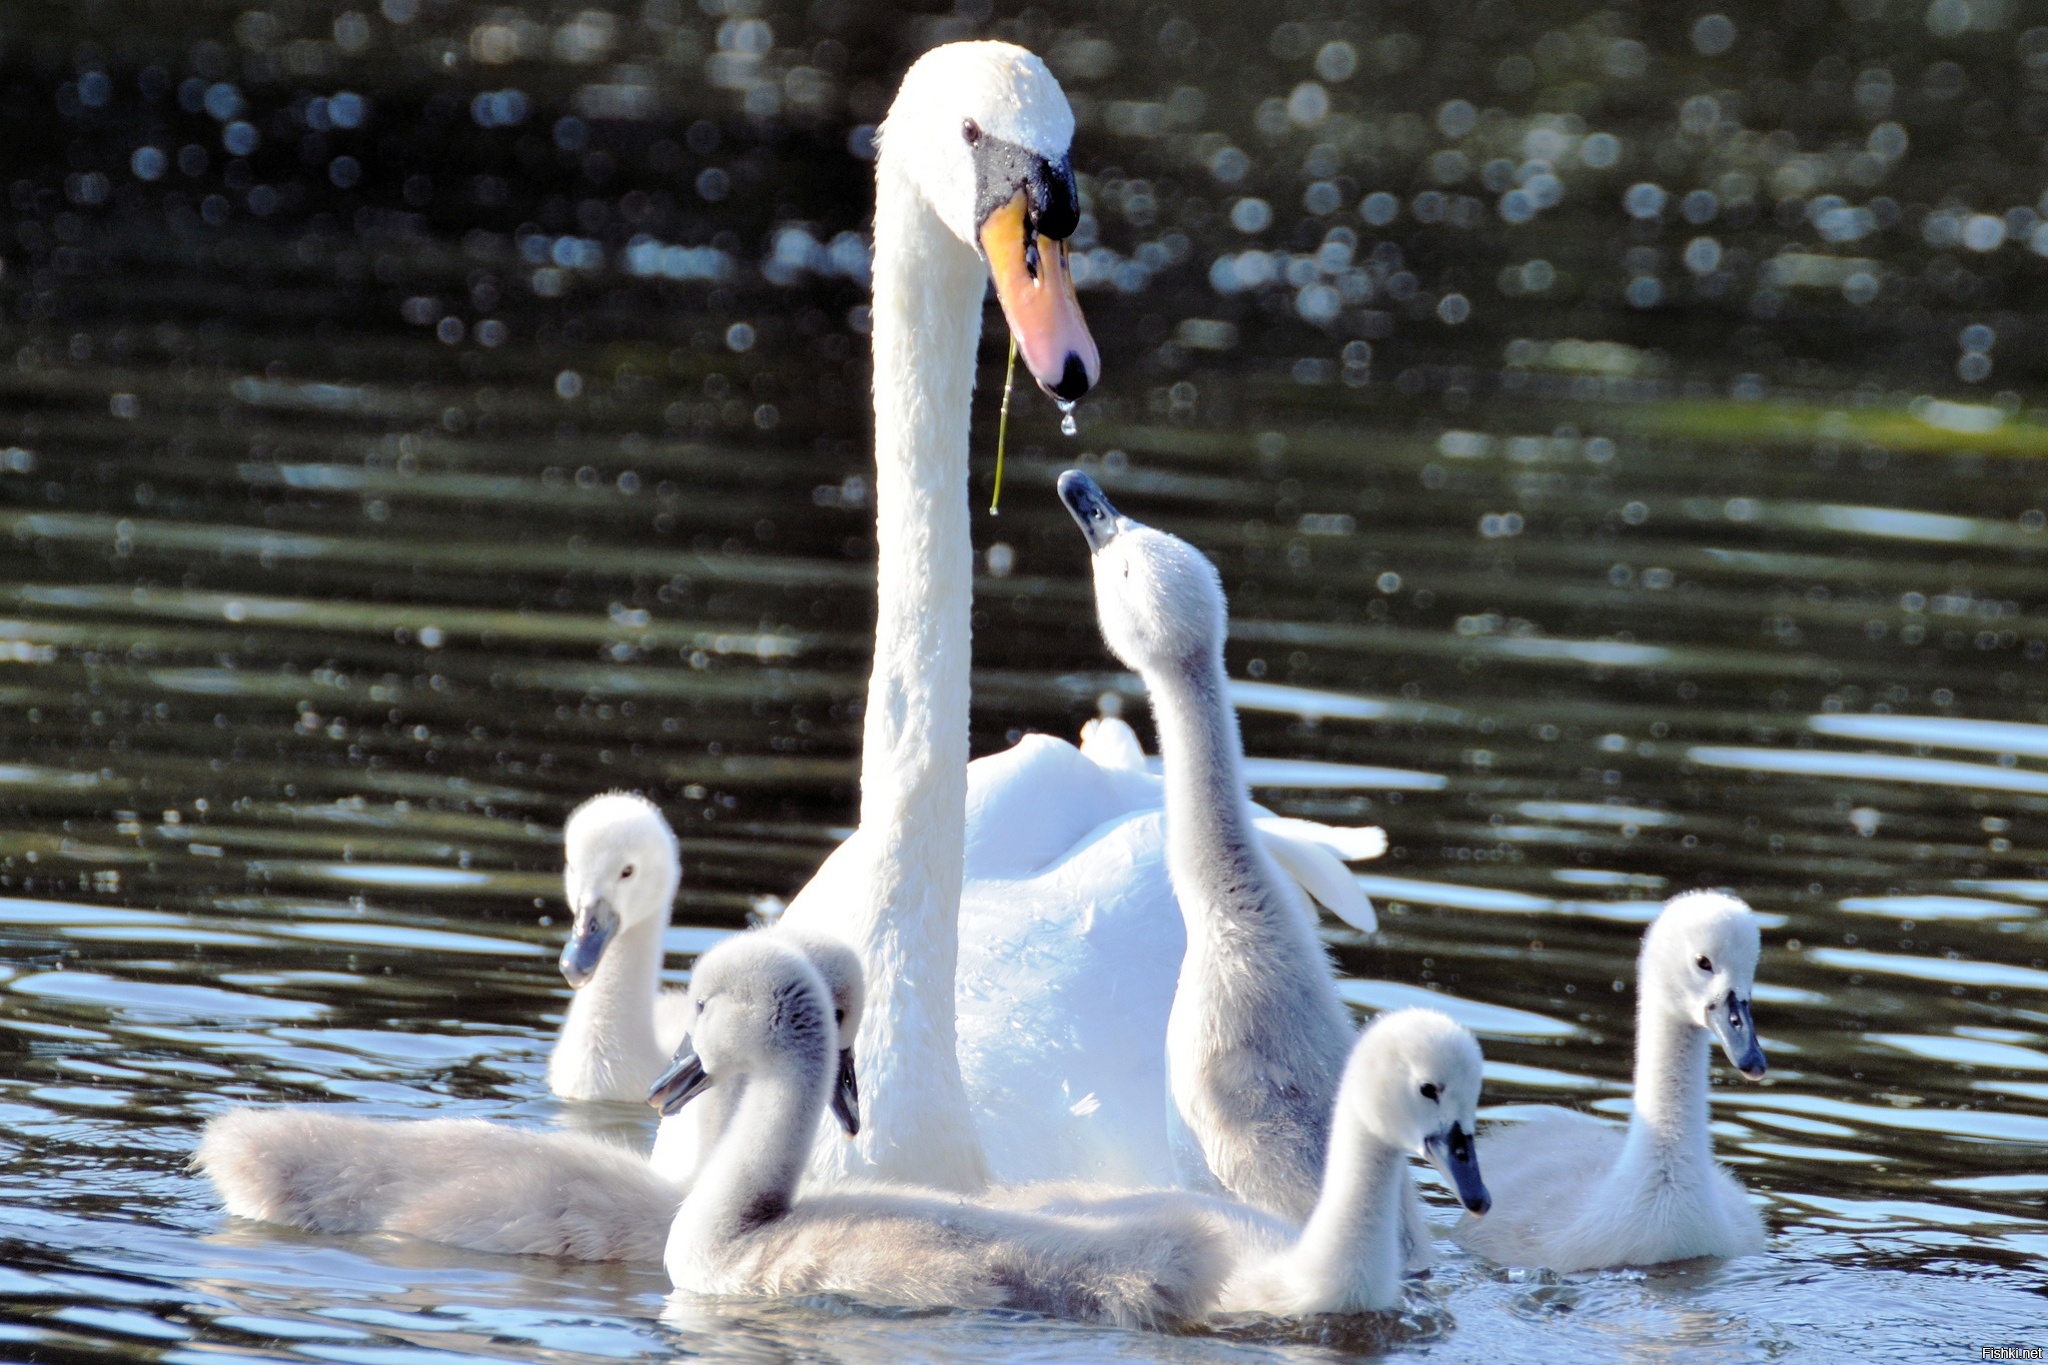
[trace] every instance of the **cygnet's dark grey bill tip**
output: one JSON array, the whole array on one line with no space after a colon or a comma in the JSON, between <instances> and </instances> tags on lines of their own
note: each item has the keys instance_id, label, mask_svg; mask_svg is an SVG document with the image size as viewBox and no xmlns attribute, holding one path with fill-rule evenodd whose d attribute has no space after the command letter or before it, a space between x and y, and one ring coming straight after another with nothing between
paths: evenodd
<instances>
[{"instance_id":1,"label":"cygnet's dark grey bill tip","mask_svg":"<svg viewBox=\"0 0 2048 1365\"><path fill-rule=\"evenodd\" d=\"M1432 1161L1451 1183L1463 1207L1476 1216L1484 1216L1491 1208L1491 1197L1481 1178L1473 1137L1454 1122L1447 1133L1431 1135L1425 1142L1425 1150Z\"/></svg>"},{"instance_id":2,"label":"cygnet's dark grey bill tip","mask_svg":"<svg viewBox=\"0 0 2048 1365\"><path fill-rule=\"evenodd\" d=\"M1760 1080L1767 1072L1767 1061L1756 1032L1751 1005L1731 991L1720 1008L1709 1010L1709 1024L1727 1059L1747 1080Z\"/></svg>"},{"instance_id":3,"label":"cygnet's dark grey bill tip","mask_svg":"<svg viewBox=\"0 0 2048 1365\"><path fill-rule=\"evenodd\" d=\"M859 1135L860 1127L858 1101L859 1097L853 1049L845 1048L840 1051L837 1076L830 1104L833 1115L849 1138Z\"/></svg>"},{"instance_id":4,"label":"cygnet's dark grey bill tip","mask_svg":"<svg viewBox=\"0 0 2048 1365\"><path fill-rule=\"evenodd\" d=\"M705 1069L690 1040L685 1039L670 1065L652 1084L647 1097L648 1103L666 1117L674 1114L712 1085L713 1079Z\"/></svg>"},{"instance_id":5,"label":"cygnet's dark grey bill tip","mask_svg":"<svg viewBox=\"0 0 2048 1365\"><path fill-rule=\"evenodd\" d=\"M580 988L592 978L607 946L619 928L619 916L606 900L600 898L575 910L573 926L559 958L559 969L572 988Z\"/></svg>"},{"instance_id":6,"label":"cygnet's dark grey bill tip","mask_svg":"<svg viewBox=\"0 0 2048 1365\"><path fill-rule=\"evenodd\" d=\"M1080 528L1089 545L1092 554L1100 552L1123 530L1125 521L1092 478L1081 470L1069 469L1060 475L1057 482L1059 496Z\"/></svg>"}]
</instances>

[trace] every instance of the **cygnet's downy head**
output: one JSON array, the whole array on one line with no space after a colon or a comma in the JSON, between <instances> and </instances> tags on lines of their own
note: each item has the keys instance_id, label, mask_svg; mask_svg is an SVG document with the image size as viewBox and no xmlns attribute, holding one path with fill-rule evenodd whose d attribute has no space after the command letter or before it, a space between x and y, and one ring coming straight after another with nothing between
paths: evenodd
<instances>
[{"instance_id":1,"label":"cygnet's downy head","mask_svg":"<svg viewBox=\"0 0 2048 1365\"><path fill-rule=\"evenodd\" d=\"M1468 1212L1481 1216L1491 1208L1491 1198L1481 1178L1474 1141L1484 1059L1470 1031L1436 1010L1413 1008L1384 1013L1372 1022L1354 1046L1339 1094L1344 1115L1385 1144L1427 1159L1445 1177Z\"/></svg>"},{"instance_id":2,"label":"cygnet's downy head","mask_svg":"<svg viewBox=\"0 0 2048 1365\"><path fill-rule=\"evenodd\" d=\"M1141 672L1176 668L1217 654L1227 631L1226 605L1218 572L1202 553L1179 538L1134 521L1118 512L1089 475L1070 469L1059 477L1058 492L1090 546L1099 622L1106 644L1124 663Z\"/></svg>"},{"instance_id":3,"label":"cygnet's downy head","mask_svg":"<svg viewBox=\"0 0 2048 1365\"><path fill-rule=\"evenodd\" d=\"M1730 1064L1750 1080L1763 1077L1767 1061L1756 1033L1752 1010L1753 983L1760 952L1760 927L1748 906L1732 895L1713 891L1685 893L1670 900L1645 934L1638 970L1641 1009L1664 1009L1713 1034Z\"/></svg>"},{"instance_id":4,"label":"cygnet's downy head","mask_svg":"<svg viewBox=\"0 0 2048 1365\"><path fill-rule=\"evenodd\" d=\"M1034 378L1051 396L1072 403L1094 386L1100 375L1100 356L1080 310L1069 267L1066 241L1079 223L1079 198L1071 163L1074 117L1062 89L1041 60L1021 47L995 40L944 44L925 53L908 71L879 133L881 159L906 176L951 232L985 259L1017 346Z\"/></svg>"},{"instance_id":5,"label":"cygnet's downy head","mask_svg":"<svg viewBox=\"0 0 2048 1365\"><path fill-rule=\"evenodd\" d=\"M821 1108L839 1087L834 1055L840 1049L834 1002L823 976L797 945L772 932L737 935L711 949L695 964L690 991L690 1033L671 1065L651 1088L648 1101L667 1117L716 1084L742 1083L752 1077L778 1075L818 1084ZM845 1127L847 1118L836 1102L833 1110Z\"/></svg>"},{"instance_id":6,"label":"cygnet's downy head","mask_svg":"<svg viewBox=\"0 0 2048 1365\"><path fill-rule=\"evenodd\" d=\"M651 920L668 923L681 875L680 855L673 831L654 804L635 794L614 791L588 800L572 813L564 828L565 894L573 919L570 937L560 956L560 969L571 986L580 988L594 976L607 947L621 929Z\"/></svg>"},{"instance_id":7,"label":"cygnet's downy head","mask_svg":"<svg viewBox=\"0 0 2048 1365\"><path fill-rule=\"evenodd\" d=\"M837 1076L831 1100L832 1113L848 1137L859 1134L859 1100L854 1044L864 1012L865 996L864 974L858 955L846 943L820 932L780 927L773 931L799 949L817 970L830 995L839 1045Z\"/></svg>"}]
</instances>

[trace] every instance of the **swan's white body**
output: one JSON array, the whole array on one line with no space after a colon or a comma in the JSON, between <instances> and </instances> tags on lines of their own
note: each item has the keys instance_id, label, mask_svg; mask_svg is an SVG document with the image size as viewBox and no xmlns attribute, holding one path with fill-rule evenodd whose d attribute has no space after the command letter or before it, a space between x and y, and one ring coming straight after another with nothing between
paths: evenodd
<instances>
[{"instance_id":1,"label":"swan's white body","mask_svg":"<svg viewBox=\"0 0 2048 1365\"><path fill-rule=\"evenodd\" d=\"M820 1138L813 1173L822 1179L885 1178L968 1192L1002 1180L1066 1177L1154 1183L1171 1179L1162 1050L1183 938L1164 862L1157 787L1122 761L1104 764L1056 740L1031 738L1010 752L967 764L972 546L966 497L969 412L988 270L975 245L983 190L963 129L1063 166L1074 128L1064 95L1038 58L1005 43L973 42L933 48L910 69L881 132L877 171L873 313L878 609L874 664L864 717L860 824L785 911L785 922L840 936L862 956L870 1004L858 1043L869 1098L859 1139ZM1338 900L1361 897L1329 853L1297 838L1287 853ZM666 1170L695 1161L685 1130L662 1134Z\"/></svg>"},{"instance_id":2,"label":"swan's white body","mask_svg":"<svg viewBox=\"0 0 2048 1365\"><path fill-rule=\"evenodd\" d=\"M1362 1039L1344 1085L1326 1193L1299 1237L1257 1213L1183 1191L1142 1192L1105 1198L1082 1193L1016 1191L1001 1205L930 1190L867 1186L798 1195L797 1188L826 1096L834 1035L815 971L766 935L721 944L700 962L692 987L698 1068L682 1095L738 1084L744 1087L729 1124L709 1153L671 1231L664 1263L677 1290L696 1295L841 1295L870 1303L918 1308L1008 1308L1134 1327L1170 1326L1218 1311L1353 1312L1392 1307L1400 1300L1406 1154L1428 1154L1448 1168L1471 1207L1486 1204L1466 1138L1478 1095L1481 1062L1471 1035L1432 1011L1389 1014Z\"/></svg>"},{"instance_id":3,"label":"swan's white body","mask_svg":"<svg viewBox=\"0 0 2048 1365\"><path fill-rule=\"evenodd\" d=\"M1462 1220L1451 1235L1462 1247L1503 1264L1573 1270L1754 1253L1765 1246L1763 1222L1736 1179L1713 1160L1709 1129L1708 1052L1715 1033L1745 1074L1761 1075L1764 1060L1746 1013L1759 949L1756 920L1741 902L1720 893L1698 892L1673 899L1646 934L1639 965L1634 1111L1625 1133L1583 1114L1559 1109L1517 1124L1492 1127L1480 1140L1480 1151L1496 1203L1485 1220ZM1728 1025L1731 996L1740 1001L1738 1025Z\"/></svg>"}]
</instances>

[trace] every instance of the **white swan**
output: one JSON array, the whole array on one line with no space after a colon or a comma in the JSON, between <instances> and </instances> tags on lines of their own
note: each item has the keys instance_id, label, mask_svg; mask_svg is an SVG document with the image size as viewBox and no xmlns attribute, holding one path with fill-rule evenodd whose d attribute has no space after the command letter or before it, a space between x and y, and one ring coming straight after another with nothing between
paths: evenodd
<instances>
[{"instance_id":1,"label":"white swan","mask_svg":"<svg viewBox=\"0 0 2048 1365\"><path fill-rule=\"evenodd\" d=\"M1479 1144L1497 1202L1484 1221L1461 1220L1451 1236L1469 1250L1503 1264L1570 1270L1655 1263L1704 1256L1739 1256L1762 1250L1766 1238L1761 1219L1736 1179L1712 1159L1707 1092L1710 1038L1718 1041L1730 1064L1751 1080L1763 1076L1767 1064L1751 1016L1751 994L1760 949L1757 920L1739 899L1717 892L1692 892L1672 898L1645 934L1639 961L1634 1110L1625 1136L1586 1115L1562 1110L1523 1123L1491 1127Z\"/></svg>"},{"instance_id":2,"label":"white swan","mask_svg":"<svg viewBox=\"0 0 2048 1365\"><path fill-rule=\"evenodd\" d=\"M1074 119L1058 84L1034 55L1002 42L938 46L913 64L882 127L877 167L873 311L878 596L875 659L864 716L860 826L789 905L786 922L841 936L859 952L872 996L859 1044L873 1083L861 1138L820 1144L816 1170L822 1177L883 1176L972 1191L988 1181L1070 1176L1155 1184L1173 1177L1165 1114L1163 1042L1183 933L1164 865L1157 785L1115 761L1040 735L970 766L967 761L972 550L966 497L969 415L984 292L990 276L1031 373L1063 401L1081 397L1099 368L1067 274L1064 241L1079 213L1069 160ZM1330 851L1295 827L1286 854L1364 923L1371 912Z\"/></svg>"},{"instance_id":3,"label":"white swan","mask_svg":"<svg viewBox=\"0 0 2048 1365\"><path fill-rule=\"evenodd\" d=\"M675 1288L699 1295L842 1295L875 1304L928 1308L1009 1308L1133 1327L1165 1326L1195 1318L1213 1299L1228 1264L1218 1231L1198 1200L1099 1217L1054 1215L993 1207L934 1190L879 1185L797 1196L817 1121L825 1106L837 1041L822 983L806 961L763 934L723 942L701 959L692 980L692 1045L659 1087L665 1103L678 1106L715 1087L743 1086L731 1123L707 1155L669 1235L665 1263Z\"/></svg>"},{"instance_id":4,"label":"white swan","mask_svg":"<svg viewBox=\"0 0 2048 1365\"><path fill-rule=\"evenodd\" d=\"M1480 1087L1481 1057L1470 1034L1440 1014L1412 1009L1384 1016L1358 1041L1341 1091L1324 1194L1300 1233L1256 1212L1182 1190L1109 1196L1023 1190L1008 1204L979 1203L937 1191L878 1186L797 1195L811 1131L824 1104L835 1037L815 972L766 935L721 944L701 960L693 984L693 1048L658 1086L665 1104L682 1104L715 1087L744 1086L736 1111L677 1216L664 1261L676 1289L702 1295L841 1295L870 1303L925 1308L1009 1308L1129 1326L1171 1326L1219 1312L1359 1312L1396 1306L1402 1290L1402 1196L1411 1152L1438 1164L1469 1209L1483 1214L1488 1200L1469 1138ZM1041 1207L1018 1207L1035 1194Z\"/></svg>"},{"instance_id":5,"label":"white swan","mask_svg":"<svg viewBox=\"0 0 2048 1365\"><path fill-rule=\"evenodd\" d=\"M1165 777L1165 820L1169 871L1188 932L1167 1032L1167 1065L1175 1110L1198 1146L1205 1173L1237 1198L1291 1221L1303 1221L1320 1196L1335 1098L1357 1035L1308 904L1255 837L1241 770L1242 747L1235 712L1227 700L1222 650L1228 627L1224 595L1215 566L1189 543L1120 515L1088 475L1068 470L1057 487L1090 546L1099 624L1109 649L1145 680L1158 729ZM1411 1186L1401 1209L1415 1268L1430 1264L1430 1234Z\"/></svg>"}]
</instances>

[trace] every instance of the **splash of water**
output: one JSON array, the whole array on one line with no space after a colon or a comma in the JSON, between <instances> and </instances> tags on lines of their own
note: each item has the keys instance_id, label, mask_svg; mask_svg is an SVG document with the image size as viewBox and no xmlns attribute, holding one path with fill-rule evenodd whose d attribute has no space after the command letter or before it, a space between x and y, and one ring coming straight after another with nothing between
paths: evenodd
<instances>
[{"instance_id":1,"label":"splash of water","mask_svg":"<svg viewBox=\"0 0 2048 1365\"><path fill-rule=\"evenodd\" d=\"M1055 401L1062 414L1060 426L1063 436L1074 437L1077 433L1077 423L1073 414L1075 405L1072 400L1056 399Z\"/></svg>"}]
</instances>

